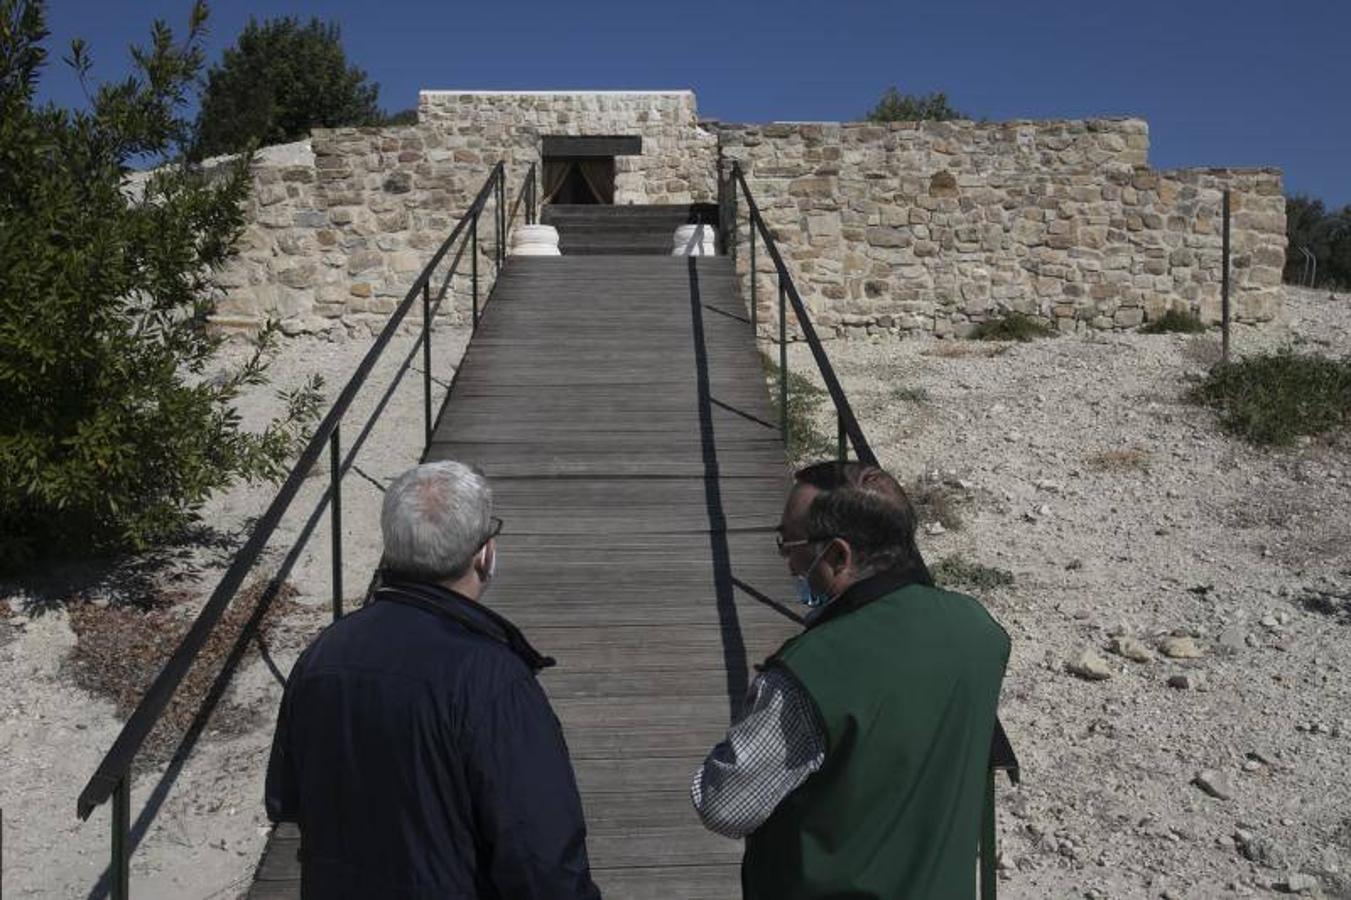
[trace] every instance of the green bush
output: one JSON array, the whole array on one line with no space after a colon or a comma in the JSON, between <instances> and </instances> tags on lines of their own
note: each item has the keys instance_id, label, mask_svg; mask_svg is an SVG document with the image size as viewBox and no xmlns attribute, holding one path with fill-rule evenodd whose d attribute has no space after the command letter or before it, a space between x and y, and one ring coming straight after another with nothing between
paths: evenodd
<instances>
[{"instance_id":1,"label":"green bush","mask_svg":"<svg viewBox=\"0 0 1351 900\"><path fill-rule=\"evenodd\" d=\"M867 121L880 122L934 120L932 121L944 121L964 118L962 114L949 105L946 94L940 91L925 95L916 95L901 93L897 87L893 86L887 89L879 100L866 116Z\"/></svg>"},{"instance_id":2,"label":"green bush","mask_svg":"<svg viewBox=\"0 0 1351 900\"><path fill-rule=\"evenodd\" d=\"M971 337L978 340L991 341L1013 341L1028 342L1038 338L1051 337L1057 334L1056 329L1050 324L1016 311L1011 311L1000 316L988 319L980 324L973 330Z\"/></svg>"},{"instance_id":3,"label":"green bush","mask_svg":"<svg viewBox=\"0 0 1351 900\"><path fill-rule=\"evenodd\" d=\"M1014 575L1009 571L969 561L958 554L943 558L930 572L938 586L982 590L989 590L1014 584Z\"/></svg>"},{"instance_id":4,"label":"green bush","mask_svg":"<svg viewBox=\"0 0 1351 900\"><path fill-rule=\"evenodd\" d=\"M1338 289L1351 288L1351 203L1339 210L1328 210L1322 201L1302 195L1294 195L1286 199L1286 214L1288 246L1283 277L1286 283L1304 285L1306 258L1299 248L1307 248L1317 262L1315 287Z\"/></svg>"},{"instance_id":5,"label":"green bush","mask_svg":"<svg viewBox=\"0 0 1351 900\"><path fill-rule=\"evenodd\" d=\"M243 387L264 382L266 338L246 365L217 379L205 378L206 366L219 342L206 329L215 290L210 273L227 259L242 225L241 204L248 186L247 155L212 180L181 161L190 127L177 113L201 65L200 39L207 12L203 3L193 7L187 42L177 46L164 23L154 24L150 46L133 51L133 75L91 90L88 111L69 111L34 101L47 33L42 2L0 0L0 409L0 567L12 568L40 554L71 555L116 548L139 548L168 537L188 523L209 495L236 478L276 477L318 404L317 383L287 396L287 412L258 433L244 432L233 404ZM138 197L126 184L130 160L163 160ZM85 45L76 40L69 60L83 81L91 67Z\"/></svg>"},{"instance_id":6,"label":"green bush","mask_svg":"<svg viewBox=\"0 0 1351 900\"><path fill-rule=\"evenodd\" d=\"M311 128L404 123L410 113L416 122L416 111L406 111L387 118L378 110L378 84L368 83L365 71L348 64L337 25L314 19L303 25L292 16L261 22L250 19L234 44L209 71L196 124L193 158L240 152L250 146L299 140L309 135Z\"/></svg>"},{"instance_id":7,"label":"green bush","mask_svg":"<svg viewBox=\"0 0 1351 900\"><path fill-rule=\"evenodd\" d=\"M1143 333L1153 334L1172 333L1201 333L1208 329L1195 313L1189 311L1174 309L1169 309L1159 318L1148 323L1139 329Z\"/></svg>"},{"instance_id":8,"label":"green bush","mask_svg":"<svg viewBox=\"0 0 1351 900\"><path fill-rule=\"evenodd\" d=\"M788 392L787 415L789 435L787 454L794 465L835 457L838 451L836 440L822 432L816 425L818 412L822 405L829 402L829 394L805 376L790 370L788 380ZM779 367L768 354L761 351L761 361L770 393L774 426L780 425L781 417Z\"/></svg>"},{"instance_id":9,"label":"green bush","mask_svg":"<svg viewBox=\"0 0 1351 900\"><path fill-rule=\"evenodd\" d=\"M1302 435L1318 435L1346 427L1351 420L1351 359L1336 360L1318 355L1300 355L1286 349L1279 352L1252 356L1230 363L1219 363L1190 394L1191 400L1215 408L1224 429L1256 444L1287 445Z\"/></svg>"}]
</instances>

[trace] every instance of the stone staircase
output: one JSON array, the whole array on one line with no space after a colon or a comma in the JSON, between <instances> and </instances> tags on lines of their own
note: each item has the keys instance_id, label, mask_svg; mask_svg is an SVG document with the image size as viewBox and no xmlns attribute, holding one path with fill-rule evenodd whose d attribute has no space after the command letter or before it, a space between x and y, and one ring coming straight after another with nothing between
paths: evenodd
<instances>
[{"instance_id":1,"label":"stone staircase","mask_svg":"<svg viewBox=\"0 0 1351 900\"><path fill-rule=\"evenodd\" d=\"M667 255L671 253L673 236L677 226L694 223L704 223L717 227L717 208L715 203L664 205L546 205L541 212L541 223L557 228L560 236L560 250L565 255Z\"/></svg>"}]
</instances>

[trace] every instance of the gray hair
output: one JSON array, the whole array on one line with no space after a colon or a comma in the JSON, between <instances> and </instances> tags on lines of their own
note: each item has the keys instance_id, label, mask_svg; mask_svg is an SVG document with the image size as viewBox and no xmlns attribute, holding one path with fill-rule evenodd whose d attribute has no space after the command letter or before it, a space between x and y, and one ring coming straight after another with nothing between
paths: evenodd
<instances>
[{"instance_id":1,"label":"gray hair","mask_svg":"<svg viewBox=\"0 0 1351 900\"><path fill-rule=\"evenodd\" d=\"M384 544L384 564L387 569L403 574L436 580L459 576L465 572L490 531L492 493L486 477L475 468L450 459L416 466L397 477L389 486L383 500L381 522Z\"/></svg>"}]
</instances>

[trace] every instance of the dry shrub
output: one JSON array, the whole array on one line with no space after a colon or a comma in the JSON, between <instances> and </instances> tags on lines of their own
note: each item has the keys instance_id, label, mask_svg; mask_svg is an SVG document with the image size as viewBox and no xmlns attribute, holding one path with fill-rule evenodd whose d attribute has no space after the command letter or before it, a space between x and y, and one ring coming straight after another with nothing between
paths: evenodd
<instances>
[{"instance_id":1,"label":"dry shrub","mask_svg":"<svg viewBox=\"0 0 1351 900\"><path fill-rule=\"evenodd\" d=\"M1113 471L1117 472L1132 471L1147 471L1149 467L1150 452L1141 448L1126 448L1096 452L1088 456L1088 466L1100 471Z\"/></svg>"},{"instance_id":2,"label":"dry shrub","mask_svg":"<svg viewBox=\"0 0 1351 900\"><path fill-rule=\"evenodd\" d=\"M70 622L77 640L69 665L76 683L85 690L114 701L120 718L128 717L191 626L192 618L181 613L182 595L166 594L148 609L84 602L70 607ZM240 592L217 624L143 746L137 766L143 769L170 758L196 716L246 622L250 619L269 582L261 579ZM258 724L257 712L226 701L211 714L211 727L226 734L242 734ZM288 582L282 583L260 625L258 635L264 638L286 613L300 606L292 599L298 591Z\"/></svg>"},{"instance_id":3,"label":"dry shrub","mask_svg":"<svg viewBox=\"0 0 1351 900\"><path fill-rule=\"evenodd\" d=\"M961 497L958 489L945 483L941 478L933 475L924 475L912 482L905 490L915 510L919 523L938 522L947 530L952 531L961 529L964 523L957 509Z\"/></svg>"},{"instance_id":4,"label":"dry shrub","mask_svg":"<svg viewBox=\"0 0 1351 900\"><path fill-rule=\"evenodd\" d=\"M0 599L0 620L8 619L13 616L13 611L7 599Z\"/></svg>"},{"instance_id":5,"label":"dry shrub","mask_svg":"<svg viewBox=\"0 0 1351 900\"><path fill-rule=\"evenodd\" d=\"M955 340L953 341L940 341L933 346L922 351L922 355L946 358L982 357L993 357L1002 355L1008 351L1010 344L1000 344L976 343Z\"/></svg>"}]
</instances>

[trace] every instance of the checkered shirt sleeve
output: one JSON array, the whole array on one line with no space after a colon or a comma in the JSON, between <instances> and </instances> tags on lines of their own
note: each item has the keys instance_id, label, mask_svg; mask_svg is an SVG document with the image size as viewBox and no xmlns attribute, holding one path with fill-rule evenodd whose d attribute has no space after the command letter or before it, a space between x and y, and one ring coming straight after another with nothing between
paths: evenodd
<instances>
[{"instance_id":1,"label":"checkered shirt sleeve","mask_svg":"<svg viewBox=\"0 0 1351 900\"><path fill-rule=\"evenodd\" d=\"M777 666L768 666L757 676L750 687L742 718L729 730L725 739L715 746L693 778L691 795L694 806L706 828L728 837L738 839L753 832L766 821L780 802L823 765L826 746L824 730L814 702L795 678Z\"/></svg>"}]
</instances>

